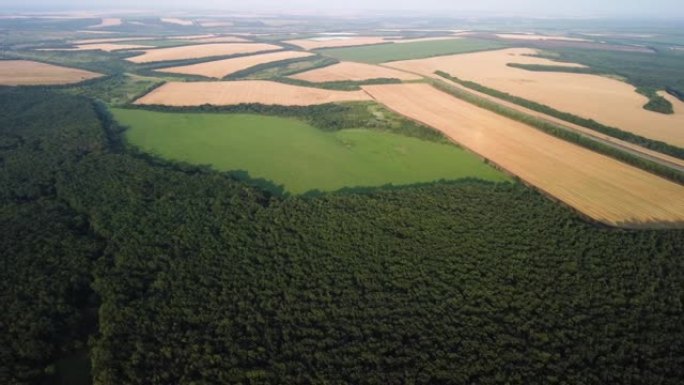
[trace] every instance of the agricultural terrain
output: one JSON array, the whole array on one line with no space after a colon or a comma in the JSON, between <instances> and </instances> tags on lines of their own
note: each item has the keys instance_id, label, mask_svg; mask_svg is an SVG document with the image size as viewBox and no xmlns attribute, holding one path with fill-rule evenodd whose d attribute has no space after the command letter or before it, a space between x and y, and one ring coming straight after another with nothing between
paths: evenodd
<instances>
[{"instance_id":1,"label":"agricultural terrain","mask_svg":"<svg viewBox=\"0 0 684 385\"><path fill-rule=\"evenodd\" d=\"M342 91L303 87L268 81L255 81L205 82L169 82L134 102L139 105L197 106L208 104L217 106L256 103L270 105L303 106L336 102L370 100L369 96L363 91Z\"/></svg>"},{"instance_id":2,"label":"agricultural terrain","mask_svg":"<svg viewBox=\"0 0 684 385\"><path fill-rule=\"evenodd\" d=\"M577 66L573 63L567 64L534 57L538 52L530 49L508 49L503 50L461 55L444 56L430 59L389 63L390 67L430 76L437 71L443 71L457 78L478 83L491 88L543 104L559 110L590 119L649 138L679 146L684 148L684 114L678 113L668 115L644 109L644 105L648 102L648 98L636 92L636 88L628 83L605 76L555 71L551 72L527 70L510 66L511 63L546 66L552 65L570 67Z\"/></svg>"},{"instance_id":3,"label":"agricultural terrain","mask_svg":"<svg viewBox=\"0 0 684 385\"><path fill-rule=\"evenodd\" d=\"M363 128L326 132L298 120L245 114L171 113L115 109L113 115L121 125L129 127L125 135L129 142L144 151L168 159L194 164L210 165L220 171L246 171L251 178L266 180L283 187L286 192L300 194L314 190L331 191L349 188L415 184L466 178L477 178L493 181L505 181L506 177L463 150L448 144L434 143L384 132L376 132Z\"/></svg>"},{"instance_id":4,"label":"agricultural terrain","mask_svg":"<svg viewBox=\"0 0 684 385\"><path fill-rule=\"evenodd\" d=\"M0 11L0 267L0 385L179 385L219 384L453 385L641 384L682 385L684 330L684 124L684 33L678 20L656 19L480 17L388 10L384 12L238 11L122 10L41 12L38 8L21 12Z\"/></svg>"}]
</instances>

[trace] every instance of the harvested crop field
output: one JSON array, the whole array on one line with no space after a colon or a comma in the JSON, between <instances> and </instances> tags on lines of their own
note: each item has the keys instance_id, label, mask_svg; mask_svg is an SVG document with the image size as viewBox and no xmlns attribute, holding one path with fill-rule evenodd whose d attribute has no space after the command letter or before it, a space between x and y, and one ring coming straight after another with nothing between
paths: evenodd
<instances>
[{"instance_id":1,"label":"harvested crop field","mask_svg":"<svg viewBox=\"0 0 684 385\"><path fill-rule=\"evenodd\" d=\"M241 37L233 36L216 36L212 37L207 37L199 39L190 39L195 43L232 43L247 42L249 41Z\"/></svg>"},{"instance_id":2,"label":"harvested crop field","mask_svg":"<svg viewBox=\"0 0 684 385\"><path fill-rule=\"evenodd\" d=\"M525 48L510 49L390 63L391 67L434 77L434 71L440 70L458 78L471 81L570 113L649 138L684 147L684 113L679 112L672 115L667 115L646 110L642 107L649 101L646 97L636 92L635 86L612 78L594 75L570 73L530 71L508 66L507 63L535 64L559 66L559 62L528 56L537 54L536 50Z\"/></svg>"},{"instance_id":3,"label":"harvested crop field","mask_svg":"<svg viewBox=\"0 0 684 385\"><path fill-rule=\"evenodd\" d=\"M496 36L503 39L520 40L533 40L531 41L540 40L552 40L563 41L586 42L590 40L581 38L574 38L565 36L553 35L526 34L513 34L509 33L507 34L496 34Z\"/></svg>"},{"instance_id":4,"label":"harvested crop field","mask_svg":"<svg viewBox=\"0 0 684 385\"><path fill-rule=\"evenodd\" d=\"M77 83L86 80L96 78L103 75L96 73L73 68L59 66L32 61L18 60L0 60L0 85L18 86L29 85L52 85Z\"/></svg>"},{"instance_id":5,"label":"harvested crop field","mask_svg":"<svg viewBox=\"0 0 684 385\"><path fill-rule=\"evenodd\" d=\"M202 76L220 79L230 74L262 64L310 56L314 55L308 52L290 51L279 52L228 59L190 65L159 69L156 71L171 73Z\"/></svg>"},{"instance_id":6,"label":"harvested crop field","mask_svg":"<svg viewBox=\"0 0 684 385\"><path fill-rule=\"evenodd\" d=\"M398 39L391 39L387 38L386 40L389 42L398 43L396 44L413 43L420 42L433 41L452 40L459 39L458 37L450 36L440 36L438 37L428 37L420 38Z\"/></svg>"},{"instance_id":7,"label":"harvested crop field","mask_svg":"<svg viewBox=\"0 0 684 385\"><path fill-rule=\"evenodd\" d=\"M256 103L271 105L300 106L322 104L338 102L370 100L369 96L363 91L339 91L295 86L269 81L256 81L202 82L172 82L168 83L137 100L134 104L145 105L198 106L203 104L218 105L230 105Z\"/></svg>"},{"instance_id":8,"label":"harvested crop field","mask_svg":"<svg viewBox=\"0 0 684 385\"><path fill-rule=\"evenodd\" d=\"M460 100L425 84L401 84L397 85L376 85L362 87L375 99L398 113L436 128L461 145L465 146L534 186L594 219L612 225L631 227L662 227L684 224L684 187L623 163L543 133L533 128Z\"/></svg>"},{"instance_id":9,"label":"harvested crop field","mask_svg":"<svg viewBox=\"0 0 684 385\"><path fill-rule=\"evenodd\" d=\"M73 48L69 48L39 49L37 50L44 51L81 51L98 50L108 52L113 52L122 50L141 49L148 49L153 47L145 45L131 44L123 44L103 43L98 44L85 44L77 45Z\"/></svg>"},{"instance_id":10,"label":"harvested crop field","mask_svg":"<svg viewBox=\"0 0 684 385\"><path fill-rule=\"evenodd\" d=\"M76 40L71 42L72 44L79 45L91 44L106 43L114 43L130 41L136 41L151 40L155 38L149 37L126 37L124 38L106 38L90 39ZM94 30L90 32L95 32Z\"/></svg>"},{"instance_id":11,"label":"harvested crop field","mask_svg":"<svg viewBox=\"0 0 684 385\"><path fill-rule=\"evenodd\" d=\"M389 78L403 80L416 80L421 79L421 76L409 73L375 65L351 62L342 62L340 63L291 76L292 78L311 82L353 81L360 81L372 79Z\"/></svg>"},{"instance_id":12,"label":"harvested crop field","mask_svg":"<svg viewBox=\"0 0 684 385\"><path fill-rule=\"evenodd\" d=\"M259 43L238 43L230 44L227 43L223 44L205 44L153 49L147 50L141 55L126 59L134 63L145 63L166 61L201 58L217 56L222 56L244 54L248 54L281 49L281 47L275 45Z\"/></svg>"},{"instance_id":13,"label":"harvested crop field","mask_svg":"<svg viewBox=\"0 0 684 385\"><path fill-rule=\"evenodd\" d=\"M326 37L307 39L288 40L284 43L295 45L307 50L311 50L325 48L345 47L367 45L383 44L388 43L383 37L349 37L343 36L345 37Z\"/></svg>"}]
</instances>

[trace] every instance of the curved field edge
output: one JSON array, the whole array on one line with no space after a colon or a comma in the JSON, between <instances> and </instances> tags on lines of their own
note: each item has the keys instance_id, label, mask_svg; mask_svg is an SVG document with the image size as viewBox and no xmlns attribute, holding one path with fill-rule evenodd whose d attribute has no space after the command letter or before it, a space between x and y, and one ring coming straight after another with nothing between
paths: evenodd
<instances>
[{"instance_id":1,"label":"curved field edge","mask_svg":"<svg viewBox=\"0 0 684 385\"><path fill-rule=\"evenodd\" d=\"M448 144L429 142L392 133L356 128L325 132L297 119L248 114L171 113L140 110L111 109L113 116L121 125L129 127L125 134L127 142L143 151L168 160L201 165L208 165L214 169L227 172L245 172L244 177L269 182L283 191L294 194L397 185L425 184L437 181L476 178L496 182L507 181L507 177L464 150Z\"/></svg>"}]
</instances>

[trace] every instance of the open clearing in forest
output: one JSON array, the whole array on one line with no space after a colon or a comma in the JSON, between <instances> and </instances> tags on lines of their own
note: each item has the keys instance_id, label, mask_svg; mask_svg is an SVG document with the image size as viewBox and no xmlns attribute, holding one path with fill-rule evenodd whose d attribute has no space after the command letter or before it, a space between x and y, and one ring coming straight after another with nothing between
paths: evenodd
<instances>
[{"instance_id":1,"label":"open clearing in forest","mask_svg":"<svg viewBox=\"0 0 684 385\"><path fill-rule=\"evenodd\" d=\"M684 147L684 113L680 111L671 115L667 115L646 110L642 107L649 101L646 97L636 92L636 88L630 84L608 77L586 74L532 71L510 67L507 63L533 64L558 66L563 63L530 56L539 53L535 50L526 48L510 49L390 63L391 67L434 77L434 72L440 70L463 80L473 81L482 85L549 106L558 110L586 118L649 138Z\"/></svg>"},{"instance_id":2,"label":"open clearing in forest","mask_svg":"<svg viewBox=\"0 0 684 385\"><path fill-rule=\"evenodd\" d=\"M493 181L506 181L507 177L464 150L452 145L430 142L394 134L361 129L354 129L326 132L294 119L245 114L183 113L172 113L137 110L113 109L113 114L118 121L129 128L126 132L127 141L145 151L172 160L211 166L222 171L247 171L252 178L265 179L285 188L289 193L302 193L313 190L334 191L346 187L371 187L389 184L400 185L431 182L443 179L450 180L470 177Z\"/></svg>"},{"instance_id":3,"label":"open clearing in forest","mask_svg":"<svg viewBox=\"0 0 684 385\"><path fill-rule=\"evenodd\" d=\"M324 48L357 46L366 45L374 45L388 43L383 37L365 36L355 36L351 37L347 36L330 36L326 37L322 37L307 39L286 40L285 43L295 45L307 50L311 50Z\"/></svg>"},{"instance_id":4,"label":"open clearing in forest","mask_svg":"<svg viewBox=\"0 0 684 385\"><path fill-rule=\"evenodd\" d=\"M101 74L83 70L31 61L21 60L0 60L0 85L18 86L29 85L52 85L77 83L86 80L96 78L102 76Z\"/></svg>"},{"instance_id":5,"label":"open clearing in forest","mask_svg":"<svg viewBox=\"0 0 684 385\"><path fill-rule=\"evenodd\" d=\"M223 44L203 44L164 48L160 48L147 50L141 55L126 59L134 63L145 63L166 61L201 58L217 56L247 54L282 49L282 47L270 44L260 43L225 43Z\"/></svg>"},{"instance_id":6,"label":"open clearing in forest","mask_svg":"<svg viewBox=\"0 0 684 385\"><path fill-rule=\"evenodd\" d=\"M491 41L461 38L454 38L447 40L423 41L399 44L393 43L374 46L352 47L328 49L323 49L318 52L324 55L336 58L340 60L362 62L375 64L392 61L423 58L444 55L455 54L501 48L505 46L501 43Z\"/></svg>"},{"instance_id":7,"label":"open clearing in forest","mask_svg":"<svg viewBox=\"0 0 684 385\"><path fill-rule=\"evenodd\" d=\"M316 69L298 74L291 77L295 79L314 82L351 81L361 81L375 79L386 78L404 80L417 80L422 78L421 76L380 66L369 64L350 62L342 62L329 66Z\"/></svg>"},{"instance_id":8,"label":"open clearing in forest","mask_svg":"<svg viewBox=\"0 0 684 385\"><path fill-rule=\"evenodd\" d=\"M684 187L644 171L541 132L533 128L470 104L438 90L427 84L401 84L397 85L375 85L362 87L378 101L394 111L439 130L456 142L470 149L524 180L590 217L607 224L634 227L644 226L655 227L684 223Z\"/></svg>"},{"instance_id":9,"label":"open clearing in forest","mask_svg":"<svg viewBox=\"0 0 684 385\"><path fill-rule=\"evenodd\" d=\"M247 56L243 57L221 60L195 64L191 65L174 67L159 69L157 71L163 72L202 76L221 79L226 76L257 65L304 57L313 56L312 53L297 51L284 51L265 54Z\"/></svg>"},{"instance_id":10,"label":"open clearing in forest","mask_svg":"<svg viewBox=\"0 0 684 385\"><path fill-rule=\"evenodd\" d=\"M369 96L363 91L340 91L296 86L270 81L253 80L252 81L196 82L169 82L137 100L135 104L147 105L198 106L205 104L216 105L232 105L250 103L257 103L269 105L302 106L337 102L370 100Z\"/></svg>"}]
</instances>

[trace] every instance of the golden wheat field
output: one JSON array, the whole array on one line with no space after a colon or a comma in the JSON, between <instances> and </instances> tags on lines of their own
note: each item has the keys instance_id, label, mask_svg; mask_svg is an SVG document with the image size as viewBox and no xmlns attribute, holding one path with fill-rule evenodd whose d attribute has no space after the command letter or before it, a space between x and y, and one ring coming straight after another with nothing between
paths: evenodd
<instances>
[{"instance_id":1,"label":"golden wheat field","mask_svg":"<svg viewBox=\"0 0 684 385\"><path fill-rule=\"evenodd\" d=\"M428 76L434 76L435 71L440 70L462 79L476 82L489 87L547 105L561 111L570 113L649 138L684 147L684 112L667 115L645 110L643 106L649 101L646 97L637 93L634 86L612 78L594 75L569 73L531 71L510 67L508 63L552 65L573 65L530 56L539 53L535 50L526 48L514 48L502 50L446 56L425 59L386 63L391 67L418 73Z\"/></svg>"},{"instance_id":2,"label":"golden wheat field","mask_svg":"<svg viewBox=\"0 0 684 385\"><path fill-rule=\"evenodd\" d=\"M455 141L563 202L594 219L612 225L620 225L629 227L656 226L684 220L684 187L654 175L541 132L533 128L470 104L438 90L427 84L395 84L391 85L375 85L363 87L374 99L401 114L437 129Z\"/></svg>"},{"instance_id":3,"label":"golden wheat field","mask_svg":"<svg viewBox=\"0 0 684 385\"><path fill-rule=\"evenodd\" d=\"M304 57L312 56L313 54L307 52L291 51L284 51L265 54L247 56L243 57L200 63L192 65L164 68L157 70L163 72L202 76L220 79L236 72L262 64Z\"/></svg>"},{"instance_id":4,"label":"golden wheat field","mask_svg":"<svg viewBox=\"0 0 684 385\"><path fill-rule=\"evenodd\" d=\"M333 48L355 46L389 43L382 37L365 36L367 37L360 36L358 37L354 37L324 37L308 39L298 39L285 41L285 43L295 45L307 50L311 50L325 48Z\"/></svg>"},{"instance_id":5,"label":"golden wheat field","mask_svg":"<svg viewBox=\"0 0 684 385\"><path fill-rule=\"evenodd\" d=\"M147 105L196 106L205 104L216 105L231 105L251 103L257 103L270 105L303 106L338 102L371 100L367 93L360 91L339 91L296 86L270 81L255 81L193 82L169 82L137 100L134 104Z\"/></svg>"},{"instance_id":6,"label":"golden wheat field","mask_svg":"<svg viewBox=\"0 0 684 385\"><path fill-rule=\"evenodd\" d=\"M103 75L96 73L73 68L59 66L32 61L20 60L0 60L0 85L18 86L27 85L48 85L69 84L95 78Z\"/></svg>"},{"instance_id":7,"label":"golden wheat field","mask_svg":"<svg viewBox=\"0 0 684 385\"><path fill-rule=\"evenodd\" d=\"M333 65L309 71L292 76L291 78L312 82L349 81L360 81L372 79L387 78L406 80L415 80L423 78L417 75L380 66L353 62L342 62Z\"/></svg>"},{"instance_id":8,"label":"golden wheat field","mask_svg":"<svg viewBox=\"0 0 684 385\"><path fill-rule=\"evenodd\" d=\"M71 41L71 44L78 45L94 44L103 43L113 43L131 41L139 41L150 40L155 39L152 37L128 37L124 38L107 38L87 39Z\"/></svg>"},{"instance_id":9,"label":"golden wheat field","mask_svg":"<svg viewBox=\"0 0 684 385\"><path fill-rule=\"evenodd\" d=\"M204 44L183 46L167 48L160 48L147 50L141 55L126 59L134 63L145 63L166 61L209 57L227 55L248 54L281 49L281 47L274 45L262 43L222 43L218 44Z\"/></svg>"}]
</instances>

